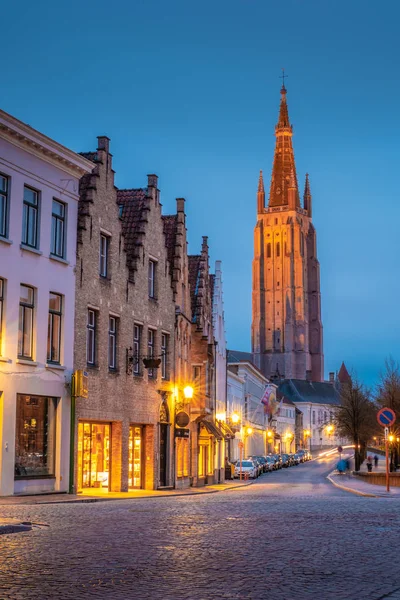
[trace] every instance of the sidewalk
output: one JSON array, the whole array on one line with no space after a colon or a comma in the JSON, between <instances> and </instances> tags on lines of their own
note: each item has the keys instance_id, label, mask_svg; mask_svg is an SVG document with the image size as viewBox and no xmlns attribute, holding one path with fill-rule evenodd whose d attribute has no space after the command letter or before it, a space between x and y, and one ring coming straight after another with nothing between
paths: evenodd
<instances>
[{"instance_id":1,"label":"sidewalk","mask_svg":"<svg viewBox=\"0 0 400 600\"><path fill-rule=\"evenodd\" d=\"M356 476L349 474L340 474L335 470L330 473L327 478L332 484L341 489L361 496L372 497L400 498L400 487L390 487L390 492L387 492L385 485L380 485L372 484L362 480ZM373 472L378 473L385 473L386 469L384 457L379 456L378 467L373 466ZM361 472L368 472L365 460L360 469Z\"/></svg>"},{"instance_id":2,"label":"sidewalk","mask_svg":"<svg viewBox=\"0 0 400 600\"><path fill-rule=\"evenodd\" d=\"M91 489L85 490L85 493L75 495L69 494L25 495L0 497L0 506L15 505L27 505L71 503L81 503L100 502L116 500L130 500L152 498L160 498L209 494L232 490L251 485L255 481L236 481L232 480L223 484L210 485L199 488L193 488L166 490L135 490L127 492L102 492L97 489Z\"/></svg>"}]
</instances>

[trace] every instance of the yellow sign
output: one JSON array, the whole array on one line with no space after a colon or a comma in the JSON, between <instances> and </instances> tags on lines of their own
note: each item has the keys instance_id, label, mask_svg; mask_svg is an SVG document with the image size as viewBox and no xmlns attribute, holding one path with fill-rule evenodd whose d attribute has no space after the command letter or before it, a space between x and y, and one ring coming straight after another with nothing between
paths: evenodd
<instances>
[{"instance_id":1,"label":"yellow sign","mask_svg":"<svg viewBox=\"0 0 400 600\"><path fill-rule=\"evenodd\" d=\"M87 399L88 397L88 372L81 370L77 370L75 373L75 396Z\"/></svg>"}]
</instances>

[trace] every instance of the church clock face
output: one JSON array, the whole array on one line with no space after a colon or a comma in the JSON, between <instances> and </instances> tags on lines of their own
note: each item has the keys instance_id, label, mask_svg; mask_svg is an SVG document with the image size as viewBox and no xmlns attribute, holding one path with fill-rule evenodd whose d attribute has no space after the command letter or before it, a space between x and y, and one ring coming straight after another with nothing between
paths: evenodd
<instances>
[{"instance_id":1,"label":"church clock face","mask_svg":"<svg viewBox=\"0 0 400 600\"><path fill-rule=\"evenodd\" d=\"M281 189L278 187L276 190L276 194L278 194L278 196L281 192Z\"/></svg>"}]
</instances>

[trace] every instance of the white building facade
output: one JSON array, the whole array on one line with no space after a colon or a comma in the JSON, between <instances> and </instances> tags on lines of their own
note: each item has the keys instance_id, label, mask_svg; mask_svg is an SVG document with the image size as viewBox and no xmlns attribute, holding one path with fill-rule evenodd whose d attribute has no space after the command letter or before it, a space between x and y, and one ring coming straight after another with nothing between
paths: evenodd
<instances>
[{"instance_id":1,"label":"white building facade","mask_svg":"<svg viewBox=\"0 0 400 600\"><path fill-rule=\"evenodd\" d=\"M70 455L70 385L73 362L75 288L76 266L75 262L79 179L94 167L90 162L0 110L0 406L0 495L68 491Z\"/></svg>"},{"instance_id":2,"label":"white building facade","mask_svg":"<svg viewBox=\"0 0 400 600\"><path fill-rule=\"evenodd\" d=\"M211 276L212 280L212 323L215 346L215 405L216 409L215 416L217 422L222 423L226 422L227 401L227 356L224 313L222 271L222 264L219 260L215 262L215 274ZM227 455L227 441L225 435L218 445L217 467L220 473L220 481L224 480L224 473L225 459Z\"/></svg>"},{"instance_id":3,"label":"white building facade","mask_svg":"<svg viewBox=\"0 0 400 600\"><path fill-rule=\"evenodd\" d=\"M240 455L239 443L243 443L243 456L264 456L267 452L267 439L268 417L261 402L268 380L251 362L245 361L234 362L234 352L228 357L228 379L227 408L228 422L231 428L235 426L236 415L238 416L235 439L231 440L229 457L231 461L239 459Z\"/></svg>"}]
</instances>

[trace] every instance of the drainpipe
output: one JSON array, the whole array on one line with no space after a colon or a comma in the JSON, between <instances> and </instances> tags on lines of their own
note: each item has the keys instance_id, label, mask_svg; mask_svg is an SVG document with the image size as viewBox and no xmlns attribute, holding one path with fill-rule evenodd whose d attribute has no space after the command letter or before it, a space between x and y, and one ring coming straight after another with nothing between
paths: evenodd
<instances>
[{"instance_id":1,"label":"drainpipe","mask_svg":"<svg viewBox=\"0 0 400 600\"><path fill-rule=\"evenodd\" d=\"M74 493L74 463L75 455L74 451L75 447L75 423L76 401L75 376L74 372L71 377L71 404L70 427L70 460L69 483L69 493L72 494Z\"/></svg>"}]
</instances>

